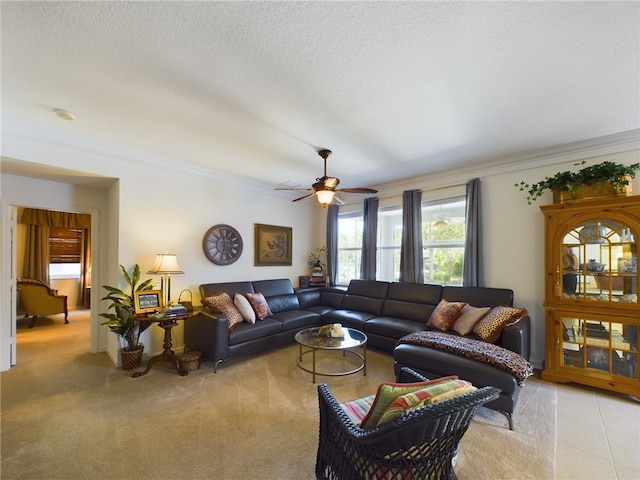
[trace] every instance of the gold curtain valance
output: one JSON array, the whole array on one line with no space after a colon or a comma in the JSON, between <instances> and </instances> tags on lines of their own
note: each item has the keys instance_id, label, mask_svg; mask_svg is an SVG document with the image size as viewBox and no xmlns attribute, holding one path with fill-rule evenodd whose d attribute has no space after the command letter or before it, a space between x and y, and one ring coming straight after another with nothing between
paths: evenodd
<instances>
[{"instance_id":1,"label":"gold curtain valance","mask_svg":"<svg viewBox=\"0 0 640 480\"><path fill-rule=\"evenodd\" d=\"M91 214L82 214L44 210L40 209L25 208L22 213L19 223L35 225L46 225L56 227L91 229Z\"/></svg>"}]
</instances>

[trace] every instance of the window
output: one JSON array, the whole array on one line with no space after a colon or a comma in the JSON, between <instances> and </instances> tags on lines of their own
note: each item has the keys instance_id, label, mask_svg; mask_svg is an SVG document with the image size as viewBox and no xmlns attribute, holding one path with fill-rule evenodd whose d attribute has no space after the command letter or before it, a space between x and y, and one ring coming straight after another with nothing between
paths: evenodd
<instances>
[{"instance_id":1,"label":"window","mask_svg":"<svg viewBox=\"0 0 640 480\"><path fill-rule=\"evenodd\" d=\"M400 269L400 256L402 237L402 207L390 208L378 210L377 261L376 279L384 281L399 281Z\"/></svg>"},{"instance_id":2,"label":"window","mask_svg":"<svg viewBox=\"0 0 640 480\"><path fill-rule=\"evenodd\" d=\"M50 258L49 270L50 278L79 278L82 247L82 229L59 227L50 227L49 244L49 252Z\"/></svg>"},{"instance_id":3,"label":"window","mask_svg":"<svg viewBox=\"0 0 640 480\"><path fill-rule=\"evenodd\" d=\"M354 278L360 278L361 257L362 245L363 217L362 211L355 213L339 215L338 222L338 267L337 284L346 285Z\"/></svg>"},{"instance_id":4,"label":"window","mask_svg":"<svg viewBox=\"0 0 640 480\"><path fill-rule=\"evenodd\" d=\"M465 213L466 201L464 197L459 197L433 202L423 203L422 214L424 275L424 282L446 285L462 285L465 235Z\"/></svg>"},{"instance_id":5,"label":"window","mask_svg":"<svg viewBox=\"0 0 640 480\"><path fill-rule=\"evenodd\" d=\"M462 285L465 235L465 212L466 200L464 196L422 203L423 258L424 264L424 283L447 285ZM400 258L402 235L402 206L378 210L377 255L377 263L376 280L399 282L400 272ZM347 285L352 278L360 278L363 220L363 212L340 214L338 221L338 285Z\"/></svg>"}]
</instances>

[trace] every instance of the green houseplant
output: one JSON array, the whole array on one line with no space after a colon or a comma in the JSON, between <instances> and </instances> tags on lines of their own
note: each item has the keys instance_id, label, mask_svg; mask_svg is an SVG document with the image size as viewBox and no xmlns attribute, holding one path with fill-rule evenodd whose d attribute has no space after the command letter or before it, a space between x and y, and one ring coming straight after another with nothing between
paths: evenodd
<instances>
[{"instance_id":1,"label":"green houseplant","mask_svg":"<svg viewBox=\"0 0 640 480\"><path fill-rule=\"evenodd\" d=\"M531 204L539 198L547 190L554 191L575 193L585 186L591 186L601 183L605 183L612 187L616 192L622 192L629 183L630 178L634 178L637 172L640 168L640 163L636 163L631 165L626 165L610 161L606 161L601 163L585 167L576 172L566 171L557 173L551 177L545 177L545 179L531 185L524 182L516 183L515 186L521 191L527 191L527 203ZM574 165L582 165L587 162L583 161Z\"/></svg>"},{"instance_id":2,"label":"green houseplant","mask_svg":"<svg viewBox=\"0 0 640 480\"><path fill-rule=\"evenodd\" d=\"M124 266L120 265L121 274L128 287L127 292L115 287L103 285L103 288L109 293L102 300L109 301L108 313L101 313L100 316L107 319L102 325L106 325L111 331L115 333L123 340L124 344L122 351L125 352L140 351L139 359L142 355L142 350L139 344L139 340L140 334L150 326L152 322L138 322L135 317L134 292L139 291L150 290L153 286L153 279L149 279L140 283L140 266L135 264L130 275Z\"/></svg>"}]
</instances>

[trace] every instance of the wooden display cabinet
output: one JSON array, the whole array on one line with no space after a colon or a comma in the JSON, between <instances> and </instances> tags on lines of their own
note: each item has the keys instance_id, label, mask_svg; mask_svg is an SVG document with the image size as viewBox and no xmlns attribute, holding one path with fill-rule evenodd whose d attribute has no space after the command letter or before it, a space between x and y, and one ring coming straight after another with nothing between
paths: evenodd
<instances>
[{"instance_id":1,"label":"wooden display cabinet","mask_svg":"<svg viewBox=\"0 0 640 480\"><path fill-rule=\"evenodd\" d=\"M574 382L624 393L640 398L640 386L638 345L640 318L640 305L638 301L638 243L640 239L640 196L616 197L584 200L540 207L545 216L545 294L546 356L542 379L556 382Z\"/></svg>"}]
</instances>

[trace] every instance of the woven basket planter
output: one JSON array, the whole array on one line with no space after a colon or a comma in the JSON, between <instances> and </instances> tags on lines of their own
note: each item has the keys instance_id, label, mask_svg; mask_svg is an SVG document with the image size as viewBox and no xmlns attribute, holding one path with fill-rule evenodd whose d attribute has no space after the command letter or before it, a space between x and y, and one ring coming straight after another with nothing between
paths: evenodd
<instances>
[{"instance_id":1,"label":"woven basket planter","mask_svg":"<svg viewBox=\"0 0 640 480\"><path fill-rule=\"evenodd\" d=\"M563 203L570 201L600 197L604 197L627 196L632 195L632 190L631 177L626 177L630 184L617 186L605 181L590 185L584 185L573 191L567 191L553 190L553 204Z\"/></svg>"},{"instance_id":2,"label":"woven basket planter","mask_svg":"<svg viewBox=\"0 0 640 480\"><path fill-rule=\"evenodd\" d=\"M183 371L190 372L199 369L200 365L201 357L201 353L196 351L191 351L183 354L180 358L181 365Z\"/></svg>"},{"instance_id":3,"label":"woven basket planter","mask_svg":"<svg viewBox=\"0 0 640 480\"><path fill-rule=\"evenodd\" d=\"M142 358L143 354L144 346L140 344L138 349L130 351L122 349L120 350L122 361L122 366L123 370L132 370L141 366Z\"/></svg>"}]
</instances>

